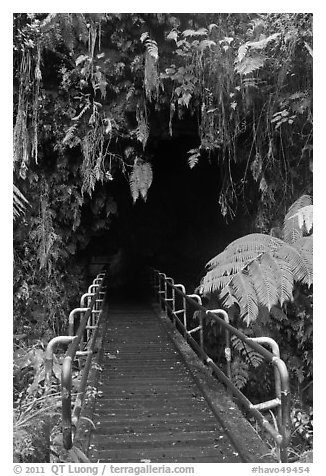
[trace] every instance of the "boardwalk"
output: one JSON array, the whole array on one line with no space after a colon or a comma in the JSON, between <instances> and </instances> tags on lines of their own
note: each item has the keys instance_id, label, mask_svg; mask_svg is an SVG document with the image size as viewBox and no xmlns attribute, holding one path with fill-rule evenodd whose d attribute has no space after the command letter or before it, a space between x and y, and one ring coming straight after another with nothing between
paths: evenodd
<instances>
[{"instance_id":1,"label":"boardwalk","mask_svg":"<svg viewBox=\"0 0 326 476\"><path fill-rule=\"evenodd\" d=\"M110 307L102 359L99 386L100 394L97 400L93 418L96 428L91 437L89 455L90 461L109 462L185 462L243 462L238 452L217 420L179 352L169 337L160 319L149 307L124 306Z\"/></svg>"}]
</instances>

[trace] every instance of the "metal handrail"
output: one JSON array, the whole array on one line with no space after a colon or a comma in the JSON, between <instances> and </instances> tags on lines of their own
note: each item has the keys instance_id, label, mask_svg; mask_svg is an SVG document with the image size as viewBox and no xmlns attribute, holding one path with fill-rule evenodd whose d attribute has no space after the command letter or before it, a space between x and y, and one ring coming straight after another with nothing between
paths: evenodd
<instances>
[{"instance_id":1,"label":"metal handrail","mask_svg":"<svg viewBox=\"0 0 326 476\"><path fill-rule=\"evenodd\" d=\"M49 342L45 353L46 385L47 393L50 389L52 373L54 347L60 343L69 344L65 357L62 364L61 377L62 409L62 421L63 443L64 448L68 449L72 448L74 435L80 414L85 392L94 349L101 317L101 311L100 309L103 299L99 299L99 295L104 295L104 284L105 274L103 272L94 279L92 286L96 280L96 292L91 294L92 298L88 306L74 309L69 316L69 336L60 336L56 337ZM77 356L80 362L81 356L86 356L86 360L81 372L81 380L74 404L74 407L72 411L72 364ZM78 312L82 315L76 335L73 335L74 323L74 317ZM89 292L83 295L81 300L83 305L86 297L89 298Z\"/></svg>"},{"instance_id":2,"label":"metal handrail","mask_svg":"<svg viewBox=\"0 0 326 476\"><path fill-rule=\"evenodd\" d=\"M157 270L153 270L154 275L153 286L157 300L166 317L169 313L174 324L203 361L208 365L234 396L238 398L241 403L256 420L260 426L270 434L279 448L281 462L288 462L287 448L290 434L290 398L289 375L284 361L280 359L278 347L275 341L270 338L250 338L231 325L226 311L221 309L209 310L204 307L196 295L187 295L183 285L175 284L173 280ZM236 335L240 340L260 354L274 366L276 399L254 405L232 382L231 363L230 334ZM227 376L207 354L204 348L203 331L204 319L212 318L226 331L226 343L225 354L227 366ZM187 318L187 302L200 312L200 325L193 329L188 329ZM259 410L264 410L277 407L277 417L278 429L274 428ZM176 293L182 298L182 309L176 309ZM195 340L191 334L200 330L200 344ZM263 347L260 343L267 344L272 348L272 352ZM171 299L169 296L169 289L173 291Z\"/></svg>"},{"instance_id":3,"label":"metal handrail","mask_svg":"<svg viewBox=\"0 0 326 476\"><path fill-rule=\"evenodd\" d=\"M101 282L98 286L97 284L95 293L92 293L92 297L88 307L80 322L75 338L69 346L64 360L62 366L61 378L62 394L62 422L63 444L65 449L70 449L73 444L73 439L84 397L87 383L88 375L90 369L93 352L95 345L101 314L96 312L99 316L95 325L93 311L99 311L99 303L103 300L98 298L103 287L104 276ZM73 410L72 409L71 395L72 383L72 364L75 358L78 354L86 355L86 361L82 372L80 384ZM83 349L85 330L87 338L87 349L85 352ZM81 300L83 304L84 294Z\"/></svg>"}]
</instances>

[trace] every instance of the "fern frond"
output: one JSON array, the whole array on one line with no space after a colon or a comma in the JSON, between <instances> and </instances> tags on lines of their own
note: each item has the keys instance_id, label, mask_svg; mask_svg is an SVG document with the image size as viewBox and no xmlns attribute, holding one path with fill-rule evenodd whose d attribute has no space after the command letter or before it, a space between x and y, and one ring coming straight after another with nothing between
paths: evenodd
<instances>
[{"instance_id":1,"label":"fern frond","mask_svg":"<svg viewBox=\"0 0 326 476\"><path fill-rule=\"evenodd\" d=\"M264 361L264 357L260 354L254 350L248 345L244 342L240 340L237 336L233 335L231 337L231 342L233 349L237 351L240 356L244 359L247 364L252 366L252 367L256 368Z\"/></svg>"},{"instance_id":2,"label":"fern frond","mask_svg":"<svg viewBox=\"0 0 326 476\"><path fill-rule=\"evenodd\" d=\"M68 128L66 132L65 136L62 141L62 145L66 146L67 145L71 147L76 145L81 142L79 137L77 136L76 135L77 128L77 124L74 124Z\"/></svg>"},{"instance_id":3,"label":"fern frond","mask_svg":"<svg viewBox=\"0 0 326 476\"><path fill-rule=\"evenodd\" d=\"M159 78L157 64L157 60L155 56L146 51L145 58L145 73L144 82L146 96L151 102L152 98L158 98L159 84Z\"/></svg>"},{"instance_id":4,"label":"fern frond","mask_svg":"<svg viewBox=\"0 0 326 476\"><path fill-rule=\"evenodd\" d=\"M138 126L135 132L137 140L142 143L144 150L147 143L149 136L149 127L147 123L146 119L144 115L138 112L137 113L137 117Z\"/></svg>"},{"instance_id":5,"label":"fern frond","mask_svg":"<svg viewBox=\"0 0 326 476\"><path fill-rule=\"evenodd\" d=\"M140 159L136 159L131 173L129 179L130 189L134 204L140 195L146 202L148 191L151 185L153 177L151 165L147 162Z\"/></svg>"},{"instance_id":6,"label":"fern frond","mask_svg":"<svg viewBox=\"0 0 326 476\"><path fill-rule=\"evenodd\" d=\"M312 261L313 247L313 235L308 235L310 236L303 237L296 241L293 245L294 247L298 249L303 250L310 254Z\"/></svg>"},{"instance_id":7,"label":"fern frond","mask_svg":"<svg viewBox=\"0 0 326 476\"><path fill-rule=\"evenodd\" d=\"M301 239L298 245L296 241L292 246L286 243L275 253L275 257L283 261L287 262L293 275L294 281L301 282L310 286L313 281L313 273L312 252L310 252L301 245ZM312 237L305 237L307 238L312 240Z\"/></svg>"},{"instance_id":8,"label":"fern frond","mask_svg":"<svg viewBox=\"0 0 326 476\"><path fill-rule=\"evenodd\" d=\"M159 55L158 50L157 42L149 37L148 31L141 35L141 40L145 45L146 49L145 58L145 74L144 81L146 97L151 101L152 97L157 98L158 94L159 84L159 78L157 64Z\"/></svg>"},{"instance_id":9,"label":"fern frond","mask_svg":"<svg viewBox=\"0 0 326 476\"><path fill-rule=\"evenodd\" d=\"M274 277L278 290L278 299L281 306L286 302L292 300L293 287L294 281L290 266L286 261L278 260L273 256L269 253L265 253L263 257L265 262L270 268L271 272Z\"/></svg>"},{"instance_id":10,"label":"fern frond","mask_svg":"<svg viewBox=\"0 0 326 476\"><path fill-rule=\"evenodd\" d=\"M238 304L237 301L232 294L232 291L228 285L226 285L222 290L220 294L219 295L220 300L221 298L222 304L224 307L229 308L236 304Z\"/></svg>"},{"instance_id":11,"label":"fern frond","mask_svg":"<svg viewBox=\"0 0 326 476\"><path fill-rule=\"evenodd\" d=\"M17 186L13 185L13 213L14 219L15 219L19 216L24 213L25 210L27 205L29 205L28 201L22 193Z\"/></svg>"},{"instance_id":12,"label":"fern frond","mask_svg":"<svg viewBox=\"0 0 326 476\"><path fill-rule=\"evenodd\" d=\"M188 157L188 164L190 168L191 169L195 167L198 163L200 157L200 153L199 149L192 149L188 151L188 154L192 154Z\"/></svg>"},{"instance_id":13,"label":"fern frond","mask_svg":"<svg viewBox=\"0 0 326 476\"><path fill-rule=\"evenodd\" d=\"M236 63L240 63L243 59L247 53L248 49L248 43L244 43L246 44L241 45L238 50L238 54L236 59L235 61Z\"/></svg>"},{"instance_id":14,"label":"fern frond","mask_svg":"<svg viewBox=\"0 0 326 476\"><path fill-rule=\"evenodd\" d=\"M273 306L270 313L274 319L279 320L277 321L282 321L286 319L288 319L287 318L286 314L282 311L282 309L277 306Z\"/></svg>"},{"instance_id":15,"label":"fern frond","mask_svg":"<svg viewBox=\"0 0 326 476\"><path fill-rule=\"evenodd\" d=\"M140 38L140 41L143 43L145 40L149 38L149 33L147 32L143 32Z\"/></svg>"},{"instance_id":16,"label":"fern frond","mask_svg":"<svg viewBox=\"0 0 326 476\"><path fill-rule=\"evenodd\" d=\"M231 365L232 382L233 382L235 386L239 389L243 388L246 384L249 378L249 367L247 363L242 360L237 356L232 362Z\"/></svg>"},{"instance_id":17,"label":"fern frond","mask_svg":"<svg viewBox=\"0 0 326 476\"><path fill-rule=\"evenodd\" d=\"M313 283L313 235L301 238L294 243L293 246L299 253L302 261L300 269L300 273L297 280L306 284L309 286Z\"/></svg>"},{"instance_id":18,"label":"fern frond","mask_svg":"<svg viewBox=\"0 0 326 476\"><path fill-rule=\"evenodd\" d=\"M236 63L235 68L235 72L236 72L242 75L246 75L251 73L259 69L263 66L266 59L266 57L262 55L258 54L257 54L253 56L244 57L241 61L241 62Z\"/></svg>"},{"instance_id":19,"label":"fern frond","mask_svg":"<svg viewBox=\"0 0 326 476\"><path fill-rule=\"evenodd\" d=\"M202 280L200 289L202 293L206 295L207 294L213 293L215 291L219 291L225 288L229 284L230 280L231 280L230 275L221 275L219 274L223 272L223 269L220 269L220 273L216 272L215 268L214 270L208 271Z\"/></svg>"},{"instance_id":20,"label":"fern frond","mask_svg":"<svg viewBox=\"0 0 326 476\"><path fill-rule=\"evenodd\" d=\"M75 33L73 28L72 19L72 14L68 13L59 13L58 17L62 38L63 43L66 45L69 50L71 50L74 48L76 41Z\"/></svg>"},{"instance_id":21,"label":"fern frond","mask_svg":"<svg viewBox=\"0 0 326 476\"><path fill-rule=\"evenodd\" d=\"M308 195L303 195L297 199L289 209L285 217L283 227L283 232L284 240L288 243L293 243L299 239L303 236L303 231L300 225L297 214L302 208L312 205L312 197Z\"/></svg>"},{"instance_id":22,"label":"fern frond","mask_svg":"<svg viewBox=\"0 0 326 476\"><path fill-rule=\"evenodd\" d=\"M140 192L141 196L145 202L147 198L148 191L152 183L153 177L152 169L150 164L148 162L144 162L142 165L142 175L143 179L141 183Z\"/></svg>"},{"instance_id":23,"label":"fern frond","mask_svg":"<svg viewBox=\"0 0 326 476\"><path fill-rule=\"evenodd\" d=\"M87 103L83 108L80 113L76 116L72 118L72 120L77 121L90 109L91 105L90 103Z\"/></svg>"},{"instance_id":24,"label":"fern frond","mask_svg":"<svg viewBox=\"0 0 326 476\"><path fill-rule=\"evenodd\" d=\"M269 43L274 40L280 36L280 33L275 33L273 34L260 40L252 42L248 42L247 45L251 47L253 49L264 49L267 45Z\"/></svg>"},{"instance_id":25,"label":"fern frond","mask_svg":"<svg viewBox=\"0 0 326 476\"><path fill-rule=\"evenodd\" d=\"M259 296L259 302L270 310L272 306L278 303L278 283L275 275L272 268L269 265L269 260L264 259L264 254L261 259L252 262L249 267L249 276L251 280L255 290L257 296Z\"/></svg>"},{"instance_id":26,"label":"fern frond","mask_svg":"<svg viewBox=\"0 0 326 476\"><path fill-rule=\"evenodd\" d=\"M299 209L297 213L296 213L289 218L292 218L297 217L298 219L298 225L301 231L305 229L309 234L313 227L313 205L308 205Z\"/></svg>"},{"instance_id":27,"label":"fern frond","mask_svg":"<svg viewBox=\"0 0 326 476\"><path fill-rule=\"evenodd\" d=\"M229 251L222 256L220 256L220 259L214 268L214 274L216 277L221 276L229 276L240 271L245 269L251 262L261 256L264 251L260 252L256 251L248 251L238 252L231 254Z\"/></svg>"},{"instance_id":28,"label":"fern frond","mask_svg":"<svg viewBox=\"0 0 326 476\"><path fill-rule=\"evenodd\" d=\"M157 42L154 40L148 38L145 42L146 49L149 55L153 57L157 62L158 58L158 49Z\"/></svg>"},{"instance_id":29,"label":"fern frond","mask_svg":"<svg viewBox=\"0 0 326 476\"><path fill-rule=\"evenodd\" d=\"M243 263L248 262L263 253L276 250L283 245L283 241L280 239L272 236L259 233L253 233L240 238L234 241L226 247L224 251L210 260L206 266L207 269L229 262L231 258L235 262L239 261Z\"/></svg>"},{"instance_id":30,"label":"fern frond","mask_svg":"<svg viewBox=\"0 0 326 476\"><path fill-rule=\"evenodd\" d=\"M191 36L205 36L208 34L208 30L205 28L201 28L197 30L190 29L184 30L182 33L182 35L186 37Z\"/></svg>"},{"instance_id":31,"label":"fern frond","mask_svg":"<svg viewBox=\"0 0 326 476\"><path fill-rule=\"evenodd\" d=\"M59 257L58 246L62 240L60 236L55 233L53 226L53 218L54 212L49 207L47 194L41 196L40 211L36 226L30 234L32 240L35 240L37 245L37 256L39 263L40 269L47 269L48 276L50 276L52 269L52 265Z\"/></svg>"},{"instance_id":32,"label":"fern frond","mask_svg":"<svg viewBox=\"0 0 326 476\"><path fill-rule=\"evenodd\" d=\"M250 279L248 279L248 274L245 272L241 272L233 276L232 280L229 286L232 290L232 293L235 297L240 307L240 317L244 319L247 324L249 325L251 321L256 319L258 315L258 304L257 295Z\"/></svg>"},{"instance_id":33,"label":"fern frond","mask_svg":"<svg viewBox=\"0 0 326 476\"><path fill-rule=\"evenodd\" d=\"M126 96L126 101L129 101L135 94L135 87L133 84L129 89Z\"/></svg>"},{"instance_id":34,"label":"fern frond","mask_svg":"<svg viewBox=\"0 0 326 476\"><path fill-rule=\"evenodd\" d=\"M312 236L302 237L292 244L287 243L277 237L261 234L252 234L241 238L233 242L221 253L211 260L206 267L207 271L201 282L200 291L204 296L215 292L219 293L225 307L229 307L236 303L240 306L240 315L248 324L257 318L260 305L270 310L276 305L281 305L292 299L294 281L311 285L313 280Z\"/></svg>"}]
</instances>

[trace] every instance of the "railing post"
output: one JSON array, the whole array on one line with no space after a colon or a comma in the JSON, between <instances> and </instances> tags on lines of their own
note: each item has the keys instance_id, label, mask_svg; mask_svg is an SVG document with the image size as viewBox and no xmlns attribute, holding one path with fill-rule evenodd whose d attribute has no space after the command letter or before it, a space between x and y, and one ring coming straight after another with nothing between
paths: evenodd
<instances>
[{"instance_id":1,"label":"railing post","mask_svg":"<svg viewBox=\"0 0 326 476\"><path fill-rule=\"evenodd\" d=\"M199 319L199 329L200 346L203 351L204 349L204 343L203 324L203 317L201 313L200 312ZM201 305L202 305L202 301L200 296L196 294L191 294L187 296L195 300Z\"/></svg>"},{"instance_id":2,"label":"railing post","mask_svg":"<svg viewBox=\"0 0 326 476\"><path fill-rule=\"evenodd\" d=\"M156 270L154 268L150 268L151 272L151 279L150 277L152 292L152 299L154 303L156 300Z\"/></svg>"},{"instance_id":3,"label":"railing post","mask_svg":"<svg viewBox=\"0 0 326 476\"><path fill-rule=\"evenodd\" d=\"M158 279L158 284L157 297L160 308L161 310L161 277L159 272L157 273Z\"/></svg>"},{"instance_id":4,"label":"railing post","mask_svg":"<svg viewBox=\"0 0 326 476\"><path fill-rule=\"evenodd\" d=\"M84 307L80 308L76 308L71 311L69 315L68 324L68 335L71 336L74 334L74 322L75 314L79 313L83 314L83 312L85 312L90 308Z\"/></svg>"},{"instance_id":5,"label":"railing post","mask_svg":"<svg viewBox=\"0 0 326 476\"><path fill-rule=\"evenodd\" d=\"M93 297L95 293L90 293L86 292L88 293L83 294L80 300L80 307L85 307L85 303L84 305L85 299L89 300L89 298Z\"/></svg>"},{"instance_id":6,"label":"railing post","mask_svg":"<svg viewBox=\"0 0 326 476\"><path fill-rule=\"evenodd\" d=\"M159 273L158 271L154 269L153 272L154 293L154 301L155 303L159 303L159 287L160 289L159 280Z\"/></svg>"},{"instance_id":7,"label":"railing post","mask_svg":"<svg viewBox=\"0 0 326 476\"><path fill-rule=\"evenodd\" d=\"M232 356L231 352L230 337L230 332L228 328L225 328L225 351L226 364L227 374L228 378L232 381L231 360ZM206 312L206 314L210 312L212 312L222 317L227 324L229 324L229 317L226 311L221 309L214 309Z\"/></svg>"},{"instance_id":8,"label":"railing post","mask_svg":"<svg viewBox=\"0 0 326 476\"><path fill-rule=\"evenodd\" d=\"M160 291L159 289L161 304L161 308L163 312L164 317L165 316L167 315L167 311L166 302L167 292L166 275L163 273L159 273L160 278L160 282L162 278L163 280L163 285L164 286L160 285ZM163 298L162 296L163 294Z\"/></svg>"},{"instance_id":9,"label":"railing post","mask_svg":"<svg viewBox=\"0 0 326 476\"><path fill-rule=\"evenodd\" d=\"M281 383L281 404L282 422L280 430L282 437L282 441L280 445L280 452L281 462L287 462L288 460L287 447L289 442L290 434L290 395L289 376L287 368L283 360L277 357L274 357L272 362L274 366L278 369L280 377Z\"/></svg>"},{"instance_id":10,"label":"railing post","mask_svg":"<svg viewBox=\"0 0 326 476\"><path fill-rule=\"evenodd\" d=\"M93 294L95 293L98 287L100 287L100 284L91 284L88 289L88 293ZM95 288L95 292L94 290Z\"/></svg>"},{"instance_id":11,"label":"railing post","mask_svg":"<svg viewBox=\"0 0 326 476\"><path fill-rule=\"evenodd\" d=\"M172 303L171 310L172 308L172 320L175 325L175 314L174 316L175 308L175 291L173 287L174 283L174 281L172 278L168 278L166 279L167 289L167 296L166 301L167 301ZM169 297L168 292L168 286L170 286L171 292L171 297Z\"/></svg>"},{"instance_id":12,"label":"railing post","mask_svg":"<svg viewBox=\"0 0 326 476\"><path fill-rule=\"evenodd\" d=\"M280 428L282 424L282 420L281 397L281 383L279 370L275 365L274 367L275 390L276 398L280 399L279 400L281 404L277 406L277 421ZM253 341L262 344L268 345L271 349L273 354L276 358L280 358L280 354L279 347L275 340L269 337L258 337L249 339Z\"/></svg>"},{"instance_id":13,"label":"railing post","mask_svg":"<svg viewBox=\"0 0 326 476\"><path fill-rule=\"evenodd\" d=\"M71 410L71 393L72 371L72 366L71 357L67 356L64 360L62 366L61 382L62 386L62 421L63 443L65 449L72 449L72 433Z\"/></svg>"},{"instance_id":14,"label":"railing post","mask_svg":"<svg viewBox=\"0 0 326 476\"><path fill-rule=\"evenodd\" d=\"M45 352L45 360L44 364L45 372L45 394L49 393L51 388L51 383L53 368L53 359L54 349L56 345L61 344L67 344L71 342L76 336L57 336L52 339L47 345Z\"/></svg>"},{"instance_id":15,"label":"railing post","mask_svg":"<svg viewBox=\"0 0 326 476\"><path fill-rule=\"evenodd\" d=\"M182 309L174 311L176 315L182 313L183 317L183 325L184 327L183 334L186 339L187 333L187 325L186 306L186 297L185 299L186 294L186 290L184 285L180 284L174 284L175 288L180 289L183 294L182 297Z\"/></svg>"}]
</instances>

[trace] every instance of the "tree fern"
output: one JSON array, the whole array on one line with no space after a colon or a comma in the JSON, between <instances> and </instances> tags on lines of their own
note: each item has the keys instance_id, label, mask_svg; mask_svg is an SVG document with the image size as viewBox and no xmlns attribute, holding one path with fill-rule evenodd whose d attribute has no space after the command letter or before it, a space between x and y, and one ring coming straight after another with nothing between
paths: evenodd
<instances>
[{"instance_id":1,"label":"tree fern","mask_svg":"<svg viewBox=\"0 0 326 476\"><path fill-rule=\"evenodd\" d=\"M245 75L249 74L256 70L260 69L264 64L266 58L264 55L252 52L252 50L262 50L272 41L279 37L281 33L276 33L266 37L265 37L257 41L253 41L247 42L239 47L237 57L235 61L235 71L240 74ZM248 52L250 54L247 56Z\"/></svg>"},{"instance_id":2,"label":"tree fern","mask_svg":"<svg viewBox=\"0 0 326 476\"><path fill-rule=\"evenodd\" d=\"M283 304L292 299L293 288L294 282L300 282L310 286L313 281L312 236L302 236L303 232L300 228L297 219L294 223L292 216L299 211L310 201L310 197L304 196L293 204L286 216L284 228L284 234L290 242L284 241L274 236L254 233L236 240L226 247L224 251L209 261L206 267L207 272L202 281L199 289L202 294L207 295L218 293L225 308L230 307L236 303L240 309L240 316L249 324L258 317L259 307L263 306L269 311L275 306Z\"/></svg>"}]
</instances>

